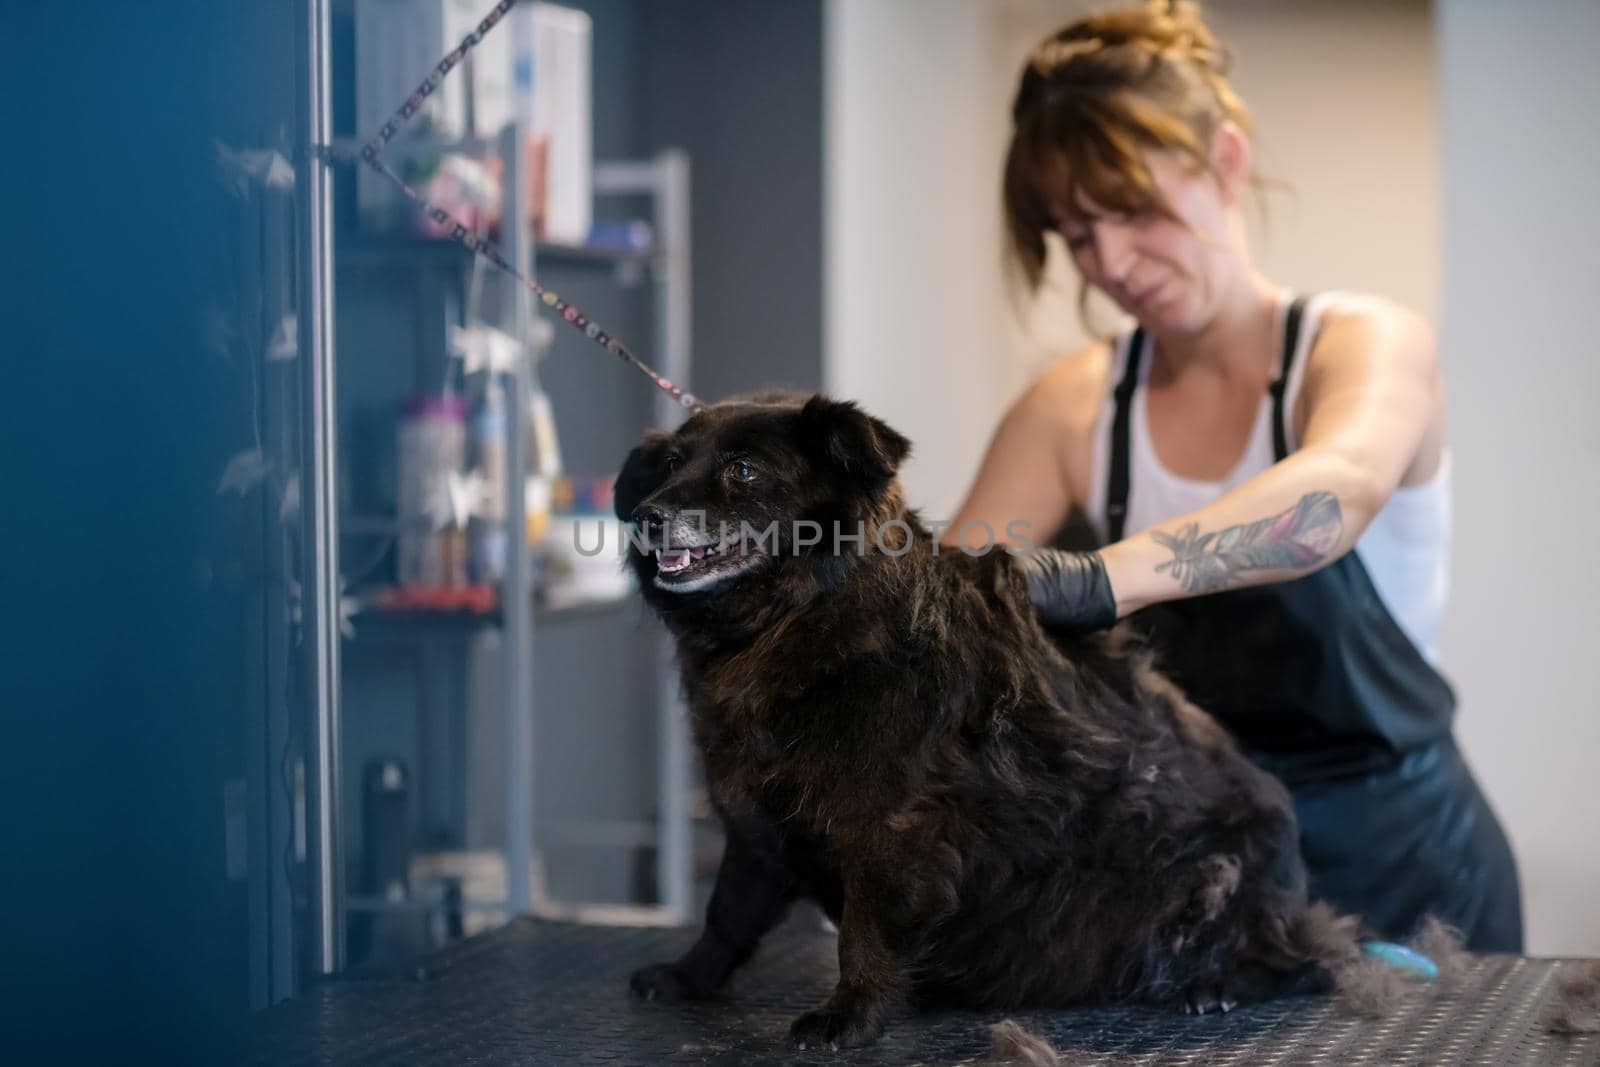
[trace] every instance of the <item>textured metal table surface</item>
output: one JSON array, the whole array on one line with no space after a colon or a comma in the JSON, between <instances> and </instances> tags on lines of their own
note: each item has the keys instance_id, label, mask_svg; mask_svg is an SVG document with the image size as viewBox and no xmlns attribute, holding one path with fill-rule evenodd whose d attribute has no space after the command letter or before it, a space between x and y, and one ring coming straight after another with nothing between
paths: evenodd
<instances>
[{"instance_id":1,"label":"textured metal table surface","mask_svg":"<svg viewBox=\"0 0 1600 1067\"><path fill-rule=\"evenodd\" d=\"M791 1019L825 999L837 976L834 938L822 929L814 912L800 912L775 932L717 1002L688 1006L641 1002L627 990L627 977L635 967L680 955L697 936L692 929L602 928L521 919L428 958L418 969L335 980L258 1016L238 1060L258 1064L410 1065L415 1064L659 1064L752 1065L783 1064L955 1065L982 1062L989 1052L988 1024L1006 1016L994 1013L948 1013L895 1019L877 1045L847 1052L794 1052L783 1042ZM1051 1040L1069 1064L1338 1064L1600 1064L1600 1034L1566 1035L1547 1032L1540 1020L1562 974L1583 962L1480 955L1449 995L1426 987L1406 994L1389 1016L1378 1021L1349 1017L1324 998L1298 997L1238 1009L1227 1015L1185 1016L1136 1007L1010 1013L1010 1017Z\"/></svg>"}]
</instances>

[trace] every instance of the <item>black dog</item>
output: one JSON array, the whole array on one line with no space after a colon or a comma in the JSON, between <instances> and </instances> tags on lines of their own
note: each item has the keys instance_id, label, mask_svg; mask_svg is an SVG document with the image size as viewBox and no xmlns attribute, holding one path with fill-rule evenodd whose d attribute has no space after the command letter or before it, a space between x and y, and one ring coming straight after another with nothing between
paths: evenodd
<instances>
[{"instance_id":1,"label":"black dog","mask_svg":"<svg viewBox=\"0 0 1600 1067\"><path fill-rule=\"evenodd\" d=\"M1040 627L1016 561L1004 549L976 555L937 546L894 478L910 447L900 434L846 402L774 394L703 408L673 434L654 433L630 454L617 482L616 510L648 545L630 552L644 595L675 635L695 738L728 841L701 939L681 960L637 971L632 988L652 999L706 998L723 983L797 898L813 897L839 926L839 986L826 1004L795 1021L790 1036L800 1046L861 1044L875 1038L894 1004L1004 1008L1134 1000L1198 1013L1285 993L1330 989L1334 968L1356 956L1357 921L1308 904L1296 822L1285 788L1242 756L1223 729L1155 671L1122 630L1082 639Z\"/></svg>"}]
</instances>

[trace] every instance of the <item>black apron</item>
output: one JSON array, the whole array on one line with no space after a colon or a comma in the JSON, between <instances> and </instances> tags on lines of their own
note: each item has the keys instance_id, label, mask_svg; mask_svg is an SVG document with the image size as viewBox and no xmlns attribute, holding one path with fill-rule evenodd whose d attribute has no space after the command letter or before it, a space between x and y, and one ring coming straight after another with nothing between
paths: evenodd
<instances>
[{"instance_id":1,"label":"black apron","mask_svg":"<svg viewBox=\"0 0 1600 1067\"><path fill-rule=\"evenodd\" d=\"M1295 802L1311 896L1360 915L1383 937L1403 940L1429 912L1459 927L1469 949L1520 953L1523 941L1519 887L1510 845L1451 737L1455 695L1389 614L1354 549L1331 564L1297 580L1158 604L1130 616L1154 644L1162 670L1227 727L1252 759L1285 782ZM1129 423L1145 338L1142 328L1131 338L1124 376L1116 389L1106 514L1110 541L1122 539L1129 489ZM1287 314L1281 372L1271 387L1275 461L1288 455L1284 396L1305 304L1299 297Z\"/></svg>"}]
</instances>

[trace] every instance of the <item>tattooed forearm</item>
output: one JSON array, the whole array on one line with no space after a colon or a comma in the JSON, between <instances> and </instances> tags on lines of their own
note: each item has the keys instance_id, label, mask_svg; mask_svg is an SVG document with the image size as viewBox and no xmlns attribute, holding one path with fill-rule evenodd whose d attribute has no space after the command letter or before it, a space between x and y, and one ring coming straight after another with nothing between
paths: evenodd
<instances>
[{"instance_id":1,"label":"tattooed forearm","mask_svg":"<svg viewBox=\"0 0 1600 1067\"><path fill-rule=\"evenodd\" d=\"M1276 515L1251 523L1232 526L1217 532L1199 533L1198 523L1188 523L1172 534L1152 530L1153 539L1173 553L1174 559L1157 565L1156 572L1170 571L1189 593L1206 593L1230 586L1238 575L1254 570L1306 571L1326 560L1339 540L1343 521L1337 497L1331 492L1319 491L1305 494L1296 505Z\"/></svg>"}]
</instances>

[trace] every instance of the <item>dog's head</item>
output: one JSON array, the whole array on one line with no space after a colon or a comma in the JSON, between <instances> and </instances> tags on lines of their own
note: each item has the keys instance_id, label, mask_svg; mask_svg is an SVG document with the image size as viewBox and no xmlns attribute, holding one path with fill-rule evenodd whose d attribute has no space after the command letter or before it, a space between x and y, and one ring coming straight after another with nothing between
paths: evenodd
<instances>
[{"instance_id":1,"label":"dog's head","mask_svg":"<svg viewBox=\"0 0 1600 1067\"><path fill-rule=\"evenodd\" d=\"M658 604L694 594L720 596L806 574L815 577L841 573L858 544L852 540L836 553L835 529L850 538L882 512L910 446L903 436L850 403L799 394L767 394L718 404L699 410L674 432L651 432L629 455L616 481L615 508L619 518L634 524L631 560L647 597Z\"/></svg>"}]
</instances>

